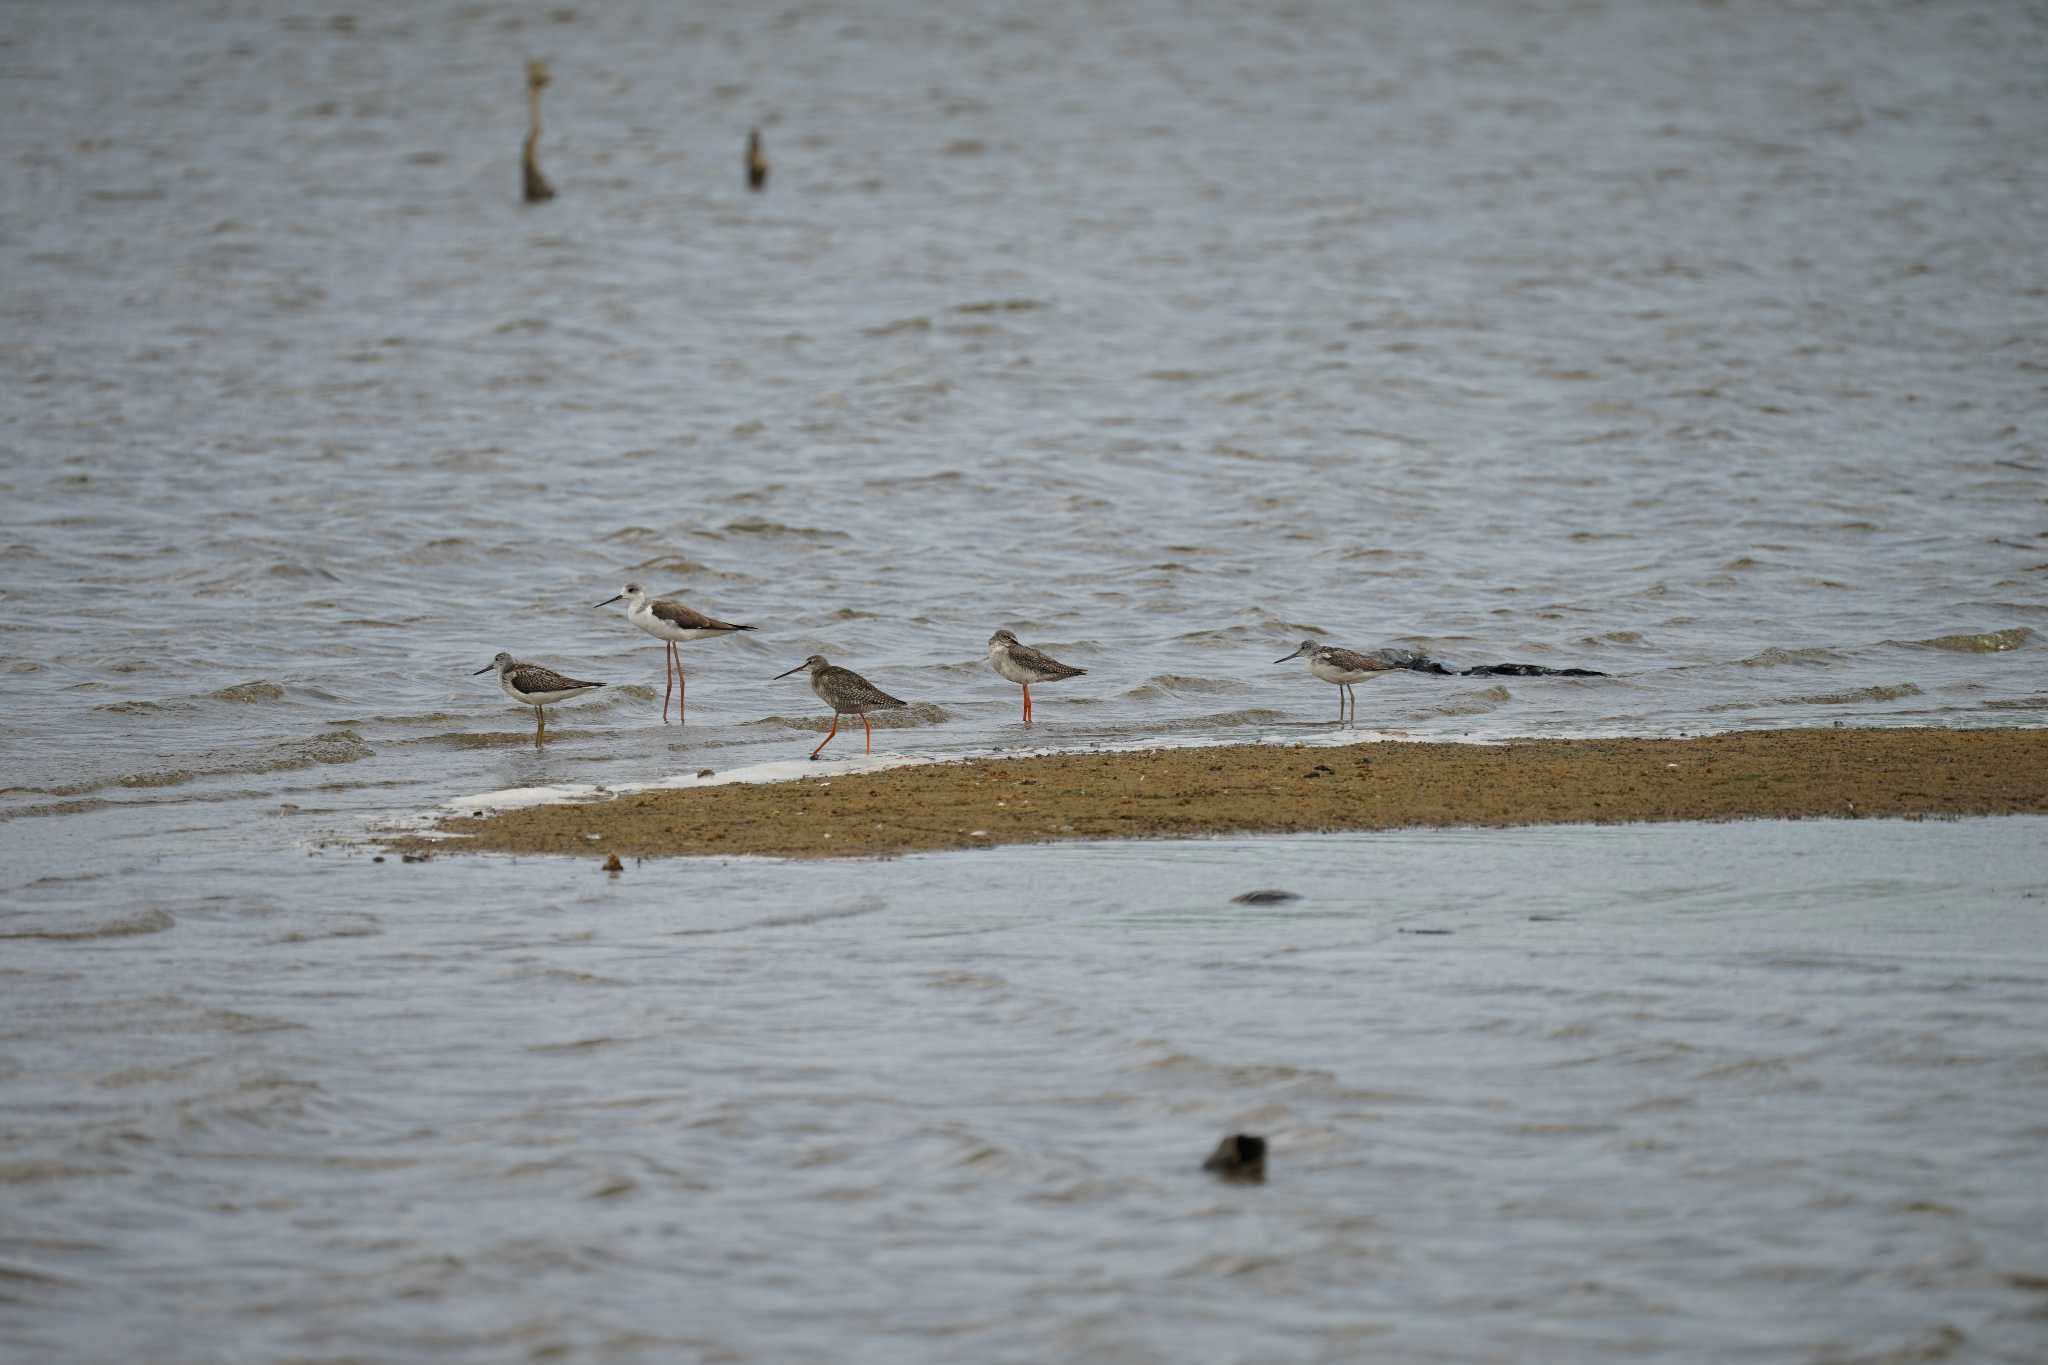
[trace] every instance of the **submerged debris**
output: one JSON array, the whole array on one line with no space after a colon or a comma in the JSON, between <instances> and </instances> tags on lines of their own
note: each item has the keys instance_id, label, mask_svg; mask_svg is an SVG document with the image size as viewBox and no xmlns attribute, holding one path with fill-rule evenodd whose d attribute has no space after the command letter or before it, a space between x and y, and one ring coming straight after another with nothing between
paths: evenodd
<instances>
[{"instance_id":1,"label":"submerged debris","mask_svg":"<svg viewBox=\"0 0 2048 1365\"><path fill-rule=\"evenodd\" d=\"M1286 903L1300 898L1298 894L1279 889L1261 889L1246 892L1232 898L1232 903L1246 905L1266 905Z\"/></svg>"},{"instance_id":2,"label":"submerged debris","mask_svg":"<svg viewBox=\"0 0 2048 1365\"><path fill-rule=\"evenodd\" d=\"M1205 1160L1203 1168L1224 1180L1237 1183L1264 1183L1267 1143L1265 1137L1247 1134L1233 1134L1222 1139L1213 1153Z\"/></svg>"}]
</instances>

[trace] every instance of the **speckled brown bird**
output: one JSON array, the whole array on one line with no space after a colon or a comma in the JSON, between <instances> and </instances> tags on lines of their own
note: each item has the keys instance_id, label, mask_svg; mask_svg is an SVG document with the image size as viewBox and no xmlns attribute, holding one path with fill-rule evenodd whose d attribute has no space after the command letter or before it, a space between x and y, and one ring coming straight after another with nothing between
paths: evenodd
<instances>
[{"instance_id":1,"label":"speckled brown bird","mask_svg":"<svg viewBox=\"0 0 2048 1365\"><path fill-rule=\"evenodd\" d=\"M867 717L868 710L907 706L905 702L882 691L864 678L850 670L832 665L821 655L811 655L802 663L777 677L784 678L799 671L808 671L811 688L834 710L832 725L826 737L809 756L813 761L835 734L840 714L858 714L867 730L866 752L872 754L872 726Z\"/></svg>"}]
</instances>

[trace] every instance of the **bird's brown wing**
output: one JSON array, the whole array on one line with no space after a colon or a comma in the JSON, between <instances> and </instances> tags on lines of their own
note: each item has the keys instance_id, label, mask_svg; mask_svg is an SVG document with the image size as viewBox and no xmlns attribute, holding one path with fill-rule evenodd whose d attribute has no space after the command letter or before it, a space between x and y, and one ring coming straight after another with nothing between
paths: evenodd
<instances>
[{"instance_id":1,"label":"bird's brown wing","mask_svg":"<svg viewBox=\"0 0 2048 1365\"><path fill-rule=\"evenodd\" d=\"M852 671L834 666L821 671L820 680L836 704L855 704L871 707L906 706L905 702L888 694Z\"/></svg>"},{"instance_id":2,"label":"bird's brown wing","mask_svg":"<svg viewBox=\"0 0 2048 1365\"><path fill-rule=\"evenodd\" d=\"M602 683L575 679L538 665L530 664L518 664L507 670L506 677L519 691L531 694L606 686Z\"/></svg>"},{"instance_id":3,"label":"bird's brown wing","mask_svg":"<svg viewBox=\"0 0 2048 1365\"><path fill-rule=\"evenodd\" d=\"M1340 668L1350 671L1386 671L1395 666L1386 661L1353 651L1339 648L1331 648L1324 651L1331 662Z\"/></svg>"},{"instance_id":4,"label":"bird's brown wing","mask_svg":"<svg viewBox=\"0 0 2048 1365\"><path fill-rule=\"evenodd\" d=\"M1027 669L1046 674L1051 678L1065 678L1083 675L1086 670L1061 663L1040 651L1020 644L1011 644L1007 651L1011 659Z\"/></svg>"},{"instance_id":5,"label":"bird's brown wing","mask_svg":"<svg viewBox=\"0 0 2048 1365\"><path fill-rule=\"evenodd\" d=\"M668 600L658 600L652 604L651 610L655 617L681 628L733 631L752 630L751 626L739 625L712 618L680 603Z\"/></svg>"}]
</instances>

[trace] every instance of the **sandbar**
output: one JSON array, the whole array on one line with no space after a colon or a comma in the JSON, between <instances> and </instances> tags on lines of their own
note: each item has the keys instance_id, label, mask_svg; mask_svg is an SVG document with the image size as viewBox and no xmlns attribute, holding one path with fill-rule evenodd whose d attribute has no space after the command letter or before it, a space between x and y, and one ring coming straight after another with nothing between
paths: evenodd
<instances>
[{"instance_id":1,"label":"sandbar","mask_svg":"<svg viewBox=\"0 0 2048 1365\"><path fill-rule=\"evenodd\" d=\"M1746 731L1691 738L1535 739L1504 743L1370 742L1339 746L1278 743L967 759L782 782L649 790L602 799L446 816L430 832L386 838L385 846L412 853L486 852L632 858L749 855L795 858L891 856L910 852L1067 840L1386 830L1397 828L1789 818L1913 818L2048 813L2048 729L1828 728Z\"/></svg>"}]
</instances>

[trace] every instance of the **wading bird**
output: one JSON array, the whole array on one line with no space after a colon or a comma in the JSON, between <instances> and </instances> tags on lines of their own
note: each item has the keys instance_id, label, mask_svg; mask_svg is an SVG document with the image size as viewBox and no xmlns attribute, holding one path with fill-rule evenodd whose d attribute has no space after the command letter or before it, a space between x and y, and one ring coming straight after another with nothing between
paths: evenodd
<instances>
[{"instance_id":1,"label":"wading bird","mask_svg":"<svg viewBox=\"0 0 2048 1365\"><path fill-rule=\"evenodd\" d=\"M1339 686L1340 726L1345 717L1345 694L1349 692L1351 700L1351 718L1355 722L1356 695L1353 685L1378 674L1397 668L1401 665L1346 649L1318 644L1311 640L1304 640L1294 652L1274 662L1284 663L1306 655L1310 672L1316 677Z\"/></svg>"},{"instance_id":2,"label":"wading bird","mask_svg":"<svg viewBox=\"0 0 2048 1365\"><path fill-rule=\"evenodd\" d=\"M534 707L537 721L536 740L544 738L546 705L562 702L606 686L605 683L574 679L538 664L516 661L510 653L500 651L491 663L471 676L496 671L502 691L515 702Z\"/></svg>"},{"instance_id":3,"label":"wading bird","mask_svg":"<svg viewBox=\"0 0 2048 1365\"><path fill-rule=\"evenodd\" d=\"M809 756L813 761L836 733L837 722L841 714L857 714L862 718L867 734L866 752L872 754L872 726L867 717L868 710L907 706L905 702L882 691L856 673L842 667L832 666L822 655L812 655L802 663L777 677L784 678L799 671L808 671L811 689L834 710L832 725L826 737Z\"/></svg>"},{"instance_id":4,"label":"wading bird","mask_svg":"<svg viewBox=\"0 0 2048 1365\"><path fill-rule=\"evenodd\" d=\"M686 704L686 681L676 643L728 636L737 632L755 630L754 626L734 624L709 617L673 600L651 598L641 584L628 582L620 593L594 606L601 608L623 599L630 603L626 619L642 630L666 642L666 662L663 719L666 724L669 697L681 679L683 695L678 702L678 723L683 723Z\"/></svg>"},{"instance_id":5,"label":"wading bird","mask_svg":"<svg viewBox=\"0 0 2048 1365\"><path fill-rule=\"evenodd\" d=\"M1021 644L1012 632L999 628L988 641L988 654L991 667L1001 676L1023 687L1023 723L1031 723L1033 716L1030 684L1049 683L1086 674L1086 670L1066 665L1035 649Z\"/></svg>"}]
</instances>

